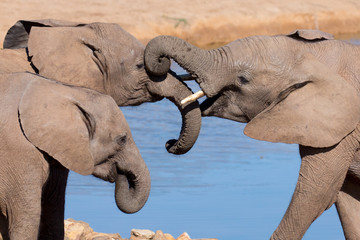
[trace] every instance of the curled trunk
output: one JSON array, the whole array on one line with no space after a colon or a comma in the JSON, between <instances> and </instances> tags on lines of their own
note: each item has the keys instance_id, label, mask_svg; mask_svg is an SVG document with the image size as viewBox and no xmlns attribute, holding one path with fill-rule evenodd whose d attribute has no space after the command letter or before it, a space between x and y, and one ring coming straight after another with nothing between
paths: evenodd
<instances>
[{"instance_id":1,"label":"curled trunk","mask_svg":"<svg viewBox=\"0 0 360 240\"><path fill-rule=\"evenodd\" d=\"M178 108L182 116L182 126L178 140L174 139L170 140L166 143L166 148L168 152L175 154L183 154L189 151L195 143L200 132L201 126L201 113L198 101L191 103L182 105L181 100L187 96L192 94L192 91L184 83L177 79L174 73L171 71L164 77L166 78L154 77L152 79L152 83L149 84L148 88L151 93L168 99L174 103Z\"/></svg>"},{"instance_id":2,"label":"curled trunk","mask_svg":"<svg viewBox=\"0 0 360 240\"><path fill-rule=\"evenodd\" d=\"M147 167L134 143L132 143L134 147L128 147L120 156L116 156L116 162L117 170L118 174L115 181L115 197L116 203L118 207L122 212L127 213L134 213L138 211L143 207L147 200L150 192L151 185L150 174Z\"/></svg>"},{"instance_id":3,"label":"curled trunk","mask_svg":"<svg viewBox=\"0 0 360 240\"><path fill-rule=\"evenodd\" d=\"M208 60L207 51L198 48L179 38L171 36L158 36L150 41L147 45L145 49L144 57L145 61L145 67L149 73L155 76L161 76L165 74L169 71L171 62L170 63L170 58L174 59L178 64L190 73L197 75L201 70L203 66Z\"/></svg>"},{"instance_id":4,"label":"curled trunk","mask_svg":"<svg viewBox=\"0 0 360 240\"><path fill-rule=\"evenodd\" d=\"M192 75L208 97L214 97L220 89L215 89L213 85L208 83L210 79L215 77L214 73L219 70L221 75L221 66L219 63L228 59L228 51L224 48L220 48L208 51L198 48L179 38L170 36L158 36L150 41L146 46L144 60L145 58L145 67L149 73L155 76L162 76L170 69L170 58L174 59L178 64Z\"/></svg>"}]
</instances>

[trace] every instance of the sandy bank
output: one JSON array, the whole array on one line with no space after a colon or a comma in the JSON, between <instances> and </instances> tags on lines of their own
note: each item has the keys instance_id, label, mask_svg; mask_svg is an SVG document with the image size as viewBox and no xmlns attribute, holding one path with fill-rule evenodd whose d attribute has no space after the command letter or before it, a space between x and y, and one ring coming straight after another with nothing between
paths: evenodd
<instances>
[{"instance_id":1,"label":"sandy bank","mask_svg":"<svg viewBox=\"0 0 360 240\"><path fill-rule=\"evenodd\" d=\"M167 34L178 36L200 46L229 42L235 39L250 35L286 33L298 28L318 29L336 34L360 32L360 0L292 0L288 1L278 0L219 0L134 0L130 1L124 0L74 0L70 1L58 0L31 0L1 0L0 5L0 44L1 44L8 28L12 26L18 19L34 19L53 18L79 22L113 22L117 23L145 43L150 39L158 35Z\"/></svg>"}]
</instances>

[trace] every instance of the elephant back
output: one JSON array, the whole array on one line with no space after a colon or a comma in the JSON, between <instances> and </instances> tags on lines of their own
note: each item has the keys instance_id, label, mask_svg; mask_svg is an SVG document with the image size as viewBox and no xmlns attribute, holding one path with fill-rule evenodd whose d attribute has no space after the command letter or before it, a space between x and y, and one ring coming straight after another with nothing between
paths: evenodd
<instances>
[{"instance_id":1,"label":"elephant back","mask_svg":"<svg viewBox=\"0 0 360 240\"><path fill-rule=\"evenodd\" d=\"M334 36L332 34L318 30L304 29L298 29L300 30L296 30L286 35L287 36L294 39L298 40L309 41L314 41L333 40L334 38Z\"/></svg>"}]
</instances>

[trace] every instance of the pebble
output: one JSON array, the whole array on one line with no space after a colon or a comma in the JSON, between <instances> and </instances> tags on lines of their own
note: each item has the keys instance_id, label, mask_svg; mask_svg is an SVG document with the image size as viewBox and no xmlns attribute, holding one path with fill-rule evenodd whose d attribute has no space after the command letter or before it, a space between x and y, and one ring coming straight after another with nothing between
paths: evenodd
<instances>
[{"instance_id":1,"label":"pebble","mask_svg":"<svg viewBox=\"0 0 360 240\"><path fill-rule=\"evenodd\" d=\"M132 229L131 231L131 235L130 240L152 240L155 234L153 231L145 229Z\"/></svg>"},{"instance_id":2,"label":"pebble","mask_svg":"<svg viewBox=\"0 0 360 240\"><path fill-rule=\"evenodd\" d=\"M167 233L164 234L167 240L175 240L175 238L171 235Z\"/></svg>"},{"instance_id":3,"label":"pebble","mask_svg":"<svg viewBox=\"0 0 360 240\"><path fill-rule=\"evenodd\" d=\"M181 234L176 240L191 240L190 236L185 232Z\"/></svg>"},{"instance_id":4,"label":"pebble","mask_svg":"<svg viewBox=\"0 0 360 240\"><path fill-rule=\"evenodd\" d=\"M119 234L118 233L114 234L110 234L100 233L94 232L92 228L90 227L88 223L81 221L77 221L73 219L68 219L64 221L65 229L65 240L123 240Z\"/></svg>"},{"instance_id":5,"label":"pebble","mask_svg":"<svg viewBox=\"0 0 360 240\"><path fill-rule=\"evenodd\" d=\"M165 235L161 230L160 230L156 231L156 232L152 240L168 240Z\"/></svg>"}]
</instances>

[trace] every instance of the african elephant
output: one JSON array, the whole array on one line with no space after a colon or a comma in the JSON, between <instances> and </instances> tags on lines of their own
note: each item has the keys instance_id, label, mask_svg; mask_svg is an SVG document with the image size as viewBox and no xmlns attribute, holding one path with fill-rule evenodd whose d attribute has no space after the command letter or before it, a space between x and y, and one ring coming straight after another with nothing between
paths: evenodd
<instances>
[{"instance_id":1,"label":"african elephant","mask_svg":"<svg viewBox=\"0 0 360 240\"><path fill-rule=\"evenodd\" d=\"M180 100L192 93L186 86L176 79L175 75L170 71L164 79L155 79L151 81L144 68L143 60L144 46L134 37L116 24L102 23L83 24L53 20L39 20L37 21L19 21L9 29L4 41L4 50L0 50L0 72L17 72L28 71L39 74L45 77L73 85L87 87L108 95L112 96L119 106L134 106L146 102L159 101L165 97L173 102L179 109L183 118L181 131L178 140L169 140L166 145L168 152L176 154L183 154L190 150L196 140L200 130L201 122L201 114L198 103L194 103L184 106L180 104Z\"/></svg>"},{"instance_id":2,"label":"african elephant","mask_svg":"<svg viewBox=\"0 0 360 240\"><path fill-rule=\"evenodd\" d=\"M343 41L335 40L330 34L315 30L298 30L288 35L264 36L255 36L237 40L217 49L209 50L202 50L178 38L167 36L160 36L150 41L145 50L145 66L150 73L158 76L164 74L170 66L169 58L173 59L191 74L202 90L199 95L208 97L200 105L203 116L215 116L240 122L247 123L243 133L253 138L266 141L299 144L299 149L302 160L297 184L288 208L278 227L272 235L270 239L301 239L304 234L313 221L335 202L345 234L347 239L360 239L360 197L359 178L360 161L358 156L353 160L356 152L359 148L360 132L360 47Z\"/></svg>"},{"instance_id":3,"label":"african elephant","mask_svg":"<svg viewBox=\"0 0 360 240\"><path fill-rule=\"evenodd\" d=\"M64 209L66 185L69 169L85 176L91 174L106 181L115 182L115 200L119 209L127 213L132 213L141 209L147 200L150 189L150 174L134 142L128 125L122 113L112 98L89 89L62 84L31 73L14 73L10 74L0 74L0 101L1 105L0 124L0 231L4 239L64 239Z\"/></svg>"}]
</instances>

